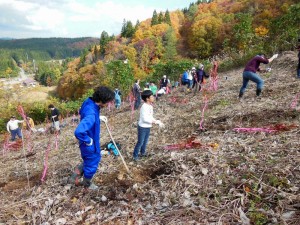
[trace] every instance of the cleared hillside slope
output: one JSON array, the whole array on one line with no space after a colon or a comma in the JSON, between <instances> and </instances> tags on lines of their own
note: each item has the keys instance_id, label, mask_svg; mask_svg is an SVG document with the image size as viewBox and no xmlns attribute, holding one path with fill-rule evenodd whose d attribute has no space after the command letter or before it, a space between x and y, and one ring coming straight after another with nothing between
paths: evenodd
<instances>
[{"instance_id":1,"label":"cleared hillside slope","mask_svg":"<svg viewBox=\"0 0 300 225\"><path fill-rule=\"evenodd\" d=\"M296 52L284 52L272 65L271 73L261 75L265 81L265 87L261 99L255 99L255 86L250 84L242 102L237 99L239 89L242 82L241 69L219 74L219 87L216 92L206 91L195 94L183 92L181 87L168 96L164 96L154 104L155 116L166 124L165 130L159 130L157 126L152 127L148 151L154 155L135 164L130 158L137 138L136 121L138 117L137 113L131 119L131 112L128 103L119 112L106 110L101 113L108 117L111 131L116 141L122 144L122 152L131 173L128 175L120 159L105 155L93 182L100 186L100 191L86 193L80 188L65 184L66 179L80 159L79 149L73 134L75 127L69 119L65 120L68 124L63 129L58 142L58 149L55 148L55 136L49 134L30 136L25 141L24 147L26 158L22 150L5 152L0 161L1 174L0 181L1 198L0 223L11 224L148 224L300 224L300 199L299 195L300 177L300 143L299 124L300 120L299 101L295 109L290 106L300 89L300 80L295 79L296 59ZM270 133L262 132L250 133L236 132L233 128L272 128L280 131ZM48 168L45 182L41 183L45 153L49 149ZM204 118L204 131L199 128L206 93L208 103ZM101 145L107 142L111 139L102 123ZM165 150L167 145L174 148L179 149ZM194 139L194 145L188 141ZM32 148L32 152L28 152L28 147ZM209 88L209 81L204 88Z\"/></svg>"}]
</instances>

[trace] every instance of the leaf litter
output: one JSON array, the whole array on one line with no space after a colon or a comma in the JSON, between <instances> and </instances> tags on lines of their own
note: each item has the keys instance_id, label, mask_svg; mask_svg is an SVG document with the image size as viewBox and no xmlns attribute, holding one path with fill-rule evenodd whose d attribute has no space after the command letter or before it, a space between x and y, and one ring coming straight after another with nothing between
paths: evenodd
<instances>
[{"instance_id":1,"label":"leaf litter","mask_svg":"<svg viewBox=\"0 0 300 225\"><path fill-rule=\"evenodd\" d=\"M187 93L181 86L169 95L161 97L154 105L155 116L167 126L162 130L155 126L152 128L148 146L149 157L137 163L133 162L131 156L137 137L136 122L138 118L138 111L131 115L130 103L125 103L120 111L106 109L102 113L108 117L113 137L122 145L122 152L131 172L129 176L120 159L104 154L94 181L100 187L99 191L85 192L82 188L73 186L64 182L80 159L80 154L77 142L73 135L75 125L70 122L63 128L57 150L54 141L49 144L48 134L33 134L30 140L34 143L30 151L26 149L26 140L23 148L18 145L19 150L4 151L0 161L1 174L0 179L1 200L0 223L5 224L133 224L201 224L218 225L241 224L300 224L300 140L299 135L300 105L293 102L299 91L299 80L295 80L296 62L290 60L296 58L296 52L284 52L272 66L272 71L266 78L263 74L265 85L261 99L255 98L255 84L250 84L242 101L237 100L238 91L242 82L242 68L219 74L218 90L214 92ZM276 128L279 132L236 132L233 128ZM45 152L51 146L48 156L48 169L44 182L41 182ZM102 124L101 144L109 142L111 138ZM209 98L202 125L204 129L199 128L205 96Z\"/></svg>"}]
</instances>

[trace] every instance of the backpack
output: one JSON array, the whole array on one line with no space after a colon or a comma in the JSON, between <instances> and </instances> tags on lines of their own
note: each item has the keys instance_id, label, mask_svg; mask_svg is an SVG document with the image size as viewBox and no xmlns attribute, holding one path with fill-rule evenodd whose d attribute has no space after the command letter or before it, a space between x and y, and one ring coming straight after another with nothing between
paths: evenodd
<instances>
[{"instance_id":1,"label":"backpack","mask_svg":"<svg viewBox=\"0 0 300 225\"><path fill-rule=\"evenodd\" d=\"M119 153L117 149L121 150L121 145L117 142L116 142L116 146L114 144L113 141L108 142L105 146L105 148L109 153L114 155L115 156L119 156ZM118 146L116 147L118 148L115 147Z\"/></svg>"}]
</instances>

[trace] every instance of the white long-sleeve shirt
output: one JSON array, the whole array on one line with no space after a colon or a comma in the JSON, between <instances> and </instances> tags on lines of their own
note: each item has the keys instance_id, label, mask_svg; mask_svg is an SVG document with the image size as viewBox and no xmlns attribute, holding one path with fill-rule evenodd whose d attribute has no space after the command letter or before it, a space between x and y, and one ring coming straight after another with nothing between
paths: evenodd
<instances>
[{"instance_id":1,"label":"white long-sleeve shirt","mask_svg":"<svg viewBox=\"0 0 300 225\"><path fill-rule=\"evenodd\" d=\"M138 123L140 127L146 128L150 128L152 127L152 123L156 122L156 119L154 119L153 114L153 106L147 103L145 103L141 106L140 111L139 123Z\"/></svg>"},{"instance_id":2,"label":"white long-sleeve shirt","mask_svg":"<svg viewBox=\"0 0 300 225\"><path fill-rule=\"evenodd\" d=\"M7 124L7 131L10 132L10 130L15 130L19 127L18 124L18 123L22 123L25 121L21 120L23 121L19 120L10 120Z\"/></svg>"},{"instance_id":3,"label":"white long-sleeve shirt","mask_svg":"<svg viewBox=\"0 0 300 225\"><path fill-rule=\"evenodd\" d=\"M190 70L188 73L188 80L193 80L193 76Z\"/></svg>"}]
</instances>

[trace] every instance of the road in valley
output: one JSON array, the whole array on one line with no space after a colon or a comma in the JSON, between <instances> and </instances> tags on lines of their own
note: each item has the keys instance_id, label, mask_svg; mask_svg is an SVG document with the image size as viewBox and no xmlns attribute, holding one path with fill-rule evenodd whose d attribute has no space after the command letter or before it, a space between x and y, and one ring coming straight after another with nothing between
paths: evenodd
<instances>
[{"instance_id":1,"label":"road in valley","mask_svg":"<svg viewBox=\"0 0 300 225\"><path fill-rule=\"evenodd\" d=\"M8 78L4 78L0 79L0 83L1 81L4 85L5 86L17 84L22 84L22 81L27 80L25 79L29 78L28 74L26 74L23 68L20 68L19 76L18 77Z\"/></svg>"}]
</instances>

